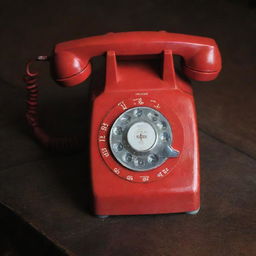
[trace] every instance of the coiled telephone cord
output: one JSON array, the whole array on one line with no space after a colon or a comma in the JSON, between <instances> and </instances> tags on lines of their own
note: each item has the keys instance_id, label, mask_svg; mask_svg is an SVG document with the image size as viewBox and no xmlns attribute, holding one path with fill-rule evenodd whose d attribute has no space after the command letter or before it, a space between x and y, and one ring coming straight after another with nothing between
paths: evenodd
<instances>
[{"instance_id":1,"label":"coiled telephone cord","mask_svg":"<svg viewBox=\"0 0 256 256\"><path fill-rule=\"evenodd\" d=\"M39 93L38 84L38 72L33 73L30 69L31 65L36 61L49 61L50 57L48 56L39 56L35 59L31 60L27 63L24 77L24 81L26 85L27 97L27 102L26 117L28 124L32 129L34 135L41 145L42 144L45 148L52 150L56 152L65 152L65 153L83 150L85 142L81 144L81 140L76 137L53 137L48 134L40 125L38 115L38 91Z\"/></svg>"}]
</instances>

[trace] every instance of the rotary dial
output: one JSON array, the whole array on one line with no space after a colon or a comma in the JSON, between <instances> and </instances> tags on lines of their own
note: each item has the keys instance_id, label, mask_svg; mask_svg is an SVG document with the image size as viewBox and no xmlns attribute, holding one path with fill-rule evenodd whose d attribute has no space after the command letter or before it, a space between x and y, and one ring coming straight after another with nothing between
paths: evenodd
<instances>
[{"instance_id":1,"label":"rotary dial","mask_svg":"<svg viewBox=\"0 0 256 256\"><path fill-rule=\"evenodd\" d=\"M144 171L156 168L165 162L170 157L177 157L180 153L170 146L172 143L172 132L168 121L162 114L154 109L147 107L136 107L127 110L119 116L111 127L109 141L111 150L118 162L129 169L136 171Z\"/></svg>"}]
</instances>

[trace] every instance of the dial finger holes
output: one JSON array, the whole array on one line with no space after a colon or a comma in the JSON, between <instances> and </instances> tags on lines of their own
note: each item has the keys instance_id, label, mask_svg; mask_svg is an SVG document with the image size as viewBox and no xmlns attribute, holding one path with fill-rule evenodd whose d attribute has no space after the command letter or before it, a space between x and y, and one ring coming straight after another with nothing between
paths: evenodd
<instances>
[{"instance_id":1,"label":"dial finger holes","mask_svg":"<svg viewBox=\"0 0 256 256\"><path fill-rule=\"evenodd\" d=\"M122 128L118 126L116 127L114 127L113 132L115 135L121 135L122 133Z\"/></svg>"},{"instance_id":2,"label":"dial finger holes","mask_svg":"<svg viewBox=\"0 0 256 256\"><path fill-rule=\"evenodd\" d=\"M143 113L141 109L136 109L133 111L133 115L136 117L138 117L142 116L142 112Z\"/></svg>"},{"instance_id":3,"label":"dial finger holes","mask_svg":"<svg viewBox=\"0 0 256 256\"><path fill-rule=\"evenodd\" d=\"M153 122L157 121L158 119L158 114L157 113L149 112L147 115L148 119Z\"/></svg>"},{"instance_id":4,"label":"dial finger holes","mask_svg":"<svg viewBox=\"0 0 256 256\"><path fill-rule=\"evenodd\" d=\"M113 144L113 150L116 152L122 151L123 150L123 146L122 143L117 143Z\"/></svg>"},{"instance_id":5,"label":"dial finger holes","mask_svg":"<svg viewBox=\"0 0 256 256\"><path fill-rule=\"evenodd\" d=\"M135 158L134 163L135 166L138 167L143 167L145 164L144 160L140 158Z\"/></svg>"},{"instance_id":6,"label":"dial finger holes","mask_svg":"<svg viewBox=\"0 0 256 256\"><path fill-rule=\"evenodd\" d=\"M170 137L168 133L166 132L164 132L160 137L163 142L167 142L168 141Z\"/></svg>"},{"instance_id":7,"label":"dial finger holes","mask_svg":"<svg viewBox=\"0 0 256 256\"><path fill-rule=\"evenodd\" d=\"M158 160L158 156L154 154L150 154L147 158L147 161L152 164L155 164Z\"/></svg>"},{"instance_id":8,"label":"dial finger holes","mask_svg":"<svg viewBox=\"0 0 256 256\"><path fill-rule=\"evenodd\" d=\"M128 124L130 122L131 118L129 115L123 115L121 118L121 122L124 124Z\"/></svg>"},{"instance_id":9,"label":"dial finger holes","mask_svg":"<svg viewBox=\"0 0 256 256\"><path fill-rule=\"evenodd\" d=\"M132 155L129 153L127 153L123 155L123 161L127 163L128 163L132 161Z\"/></svg>"},{"instance_id":10,"label":"dial finger holes","mask_svg":"<svg viewBox=\"0 0 256 256\"><path fill-rule=\"evenodd\" d=\"M167 127L167 126L166 122L162 121L161 121L156 124L159 129L161 130L165 130Z\"/></svg>"},{"instance_id":11,"label":"dial finger holes","mask_svg":"<svg viewBox=\"0 0 256 256\"><path fill-rule=\"evenodd\" d=\"M116 119L112 125L109 135L109 142L110 148L116 161L129 170L141 172L155 169L163 164L168 159L169 155L163 155L164 149L172 144L172 132L168 120L159 112L153 108L145 107L135 107L126 110ZM105 136L107 136L106 132Z\"/></svg>"}]
</instances>

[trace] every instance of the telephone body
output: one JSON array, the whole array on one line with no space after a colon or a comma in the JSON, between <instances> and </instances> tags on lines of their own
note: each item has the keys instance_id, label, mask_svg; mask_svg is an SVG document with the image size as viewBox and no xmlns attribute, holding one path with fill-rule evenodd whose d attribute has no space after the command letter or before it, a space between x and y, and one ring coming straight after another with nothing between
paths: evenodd
<instances>
[{"instance_id":1,"label":"telephone body","mask_svg":"<svg viewBox=\"0 0 256 256\"><path fill-rule=\"evenodd\" d=\"M200 183L198 138L194 100L191 88L188 81L175 72L173 60L173 55L178 55L182 57L183 73L189 78L200 81L207 81L215 79L221 70L221 57L215 41L209 38L160 31L158 32L133 32L113 33L60 43L55 46L52 63L55 80L63 86L74 86L85 80L90 74L92 69L89 61L92 57L106 54L106 77L104 86L95 84L90 86L92 105L90 141L90 162L94 207L95 214L100 216L173 213L182 212L196 213L200 207Z\"/></svg>"}]
</instances>

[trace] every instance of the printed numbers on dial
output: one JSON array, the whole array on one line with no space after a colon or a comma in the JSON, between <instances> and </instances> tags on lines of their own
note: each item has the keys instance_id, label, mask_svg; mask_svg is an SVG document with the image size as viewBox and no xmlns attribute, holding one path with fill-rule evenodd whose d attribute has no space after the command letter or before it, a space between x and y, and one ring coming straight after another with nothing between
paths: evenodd
<instances>
[{"instance_id":1,"label":"printed numbers on dial","mask_svg":"<svg viewBox=\"0 0 256 256\"><path fill-rule=\"evenodd\" d=\"M106 123L102 123L101 128L102 131L107 131L108 127L108 124Z\"/></svg>"},{"instance_id":2,"label":"printed numbers on dial","mask_svg":"<svg viewBox=\"0 0 256 256\"><path fill-rule=\"evenodd\" d=\"M124 101L120 102L119 101L118 106L119 106L123 109L121 110L126 110L127 108L126 103L125 105Z\"/></svg>"},{"instance_id":3,"label":"printed numbers on dial","mask_svg":"<svg viewBox=\"0 0 256 256\"><path fill-rule=\"evenodd\" d=\"M109 157L109 153L107 149L108 148L101 148L102 155L105 157Z\"/></svg>"},{"instance_id":4,"label":"printed numbers on dial","mask_svg":"<svg viewBox=\"0 0 256 256\"><path fill-rule=\"evenodd\" d=\"M99 142L105 142L106 140L106 136L104 135L99 136L99 140L98 138Z\"/></svg>"},{"instance_id":5,"label":"printed numbers on dial","mask_svg":"<svg viewBox=\"0 0 256 256\"><path fill-rule=\"evenodd\" d=\"M148 176L140 176L141 180L144 182L150 181L149 180L150 177Z\"/></svg>"},{"instance_id":6,"label":"printed numbers on dial","mask_svg":"<svg viewBox=\"0 0 256 256\"><path fill-rule=\"evenodd\" d=\"M99 128L97 138L99 150L103 160L112 172L113 174L118 176L128 182L147 183L159 180L169 175L177 162L177 158L173 158L165 162L159 166L154 169L148 170L135 171L127 168L118 162L112 153L109 138L112 126L117 119L126 111L130 109L135 108L146 107L155 109L157 111L161 111L165 117L165 115L170 118L170 122L176 124L178 130L183 130L180 124L177 125L177 120L174 120L175 117L168 115L169 111L166 107L161 104L156 100L148 97L147 93L140 94L136 93L134 97L117 102L115 106L110 110L102 121ZM123 130L117 128L116 131L112 131L117 134L115 135L118 139L123 136ZM159 123L159 127L156 129L164 129L166 128L163 123ZM140 116L140 112L133 111L134 116ZM126 127L129 123L128 124L124 122L122 125ZM123 147L118 147L121 148L120 152L122 151Z\"/></svg>"},{"instance_id":7,"label":"printed numbers on dial","mask_svg":"<svg viewBox=\"0 0 256 256\"><path fill-rule=\"evenodd\" d=\"M164 177L166 175L170 172L169 168L166 168L162 170L157 174L157 177Z\"/></svg>"}]
</instances>

